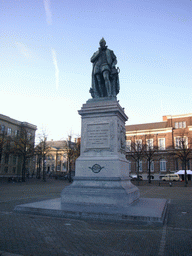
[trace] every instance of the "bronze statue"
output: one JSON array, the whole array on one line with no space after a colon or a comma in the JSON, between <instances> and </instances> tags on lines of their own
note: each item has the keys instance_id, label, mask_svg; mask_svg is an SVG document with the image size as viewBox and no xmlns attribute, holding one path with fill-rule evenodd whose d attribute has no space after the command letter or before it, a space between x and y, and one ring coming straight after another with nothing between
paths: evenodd
<instances>
[{"instance_id":1,"label":"bronze statue","mask_svg":"<svg viewBox=\"0 0 192 256\"><path fill-rule=\"evenodd\" d=\"M98 51L94 53L92 57L91 58L91 62L93 63L92 80L92 86L90 89L91 96L94 98L109 97L115 97L119 92L119 79L118 74L120 69L115 67L116 63L117 65L117 60L115 55L112 50L108 49L106 45L106 41L102 38L99 43L100 43L100 46Z\"/></svg>"}]
</instances>

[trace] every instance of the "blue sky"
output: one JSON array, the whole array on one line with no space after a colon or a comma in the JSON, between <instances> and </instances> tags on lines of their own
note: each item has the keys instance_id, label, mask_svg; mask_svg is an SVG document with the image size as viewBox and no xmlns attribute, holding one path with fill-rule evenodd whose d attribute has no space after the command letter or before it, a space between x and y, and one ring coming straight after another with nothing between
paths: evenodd
<instances>
[{"instance_id":1,"label":"blue sky","mask_svg":"<svg viewBox=\"0 0 192 256\"><path fill-rule=\"evenodd\" d=\"M89 89L91 85L91 77L92 65L89 59L98 48L100 39L104 37L109 48L116 54L120 71L120 92L117 97L129 118L127 124L143 123L161 121L163 115L172 115L188 113L192 112L191 103L192 93L192 38L191 34L192 20L192 0L97 0L66 0L32 0L1 0L0 15L1 31L0 42L0 60L1 75L0 98L0 113L16 119L37 125L39 130L46 129L50 139L55 139L67 138L68 134L75 136L80 135L81 121L77 111L90 98Z\"/></svg>"}]
</instances>

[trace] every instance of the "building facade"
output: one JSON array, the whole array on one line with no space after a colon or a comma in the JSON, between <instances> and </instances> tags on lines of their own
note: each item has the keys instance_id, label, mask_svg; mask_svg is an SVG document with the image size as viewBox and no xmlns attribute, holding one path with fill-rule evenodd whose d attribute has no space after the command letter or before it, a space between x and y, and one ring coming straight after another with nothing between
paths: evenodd
<instances>
[{"instance_id":1,"label":"building facade","mask_svg":"<svg viewBox=\"0 0 192 256\"><path fill-rule=\"evenodd\" d=\"M59 141L49 141L48 140L47 145L49 148L48 152L45 158L46 164L46 171L48 175L51 174L57 174L55 175L63 174L67 172L68 168L67 163L68 165L67 158L67 152L68 146L66 141L65 140L61 140Z\"/></svg>"},{"instance_id":2,"label":"building facade","mask_svg":"<svg viewBox=\"0 0 192 256\"><path fill-rule=\"evenodd\" d=\"M173 173L179 170L184 170L183 162L181 160L175 153L177 149L179 149L181 141L181 137L185 139L186 147L187 149L192 147L192 114L183 114L185 115L163 116L163 122L150 123L134 125L126 125L126 156L129 162L129 168L130 174L135 174L139 171L139 175L142 175L143 179L147 179L149 174L149 160L148 162L147 157L149 158L151 153L150 164L150 174L152 178L157 180L161 179L164 175L169 173ZM141 150L145 144L145 150L149 147L151 152L147 151L147 153L145 156L142 154L137 157L137 146L139 145ZM192 160L188 159L186 164L189 171L192 167Z\"/></svg>"},{"instance_id":3,"label":"building facade","mask_svg":"<svg viewBox=\"0 0 192 256\"><path fill-rule=\"evenodd\" d=\"M9 148L9 142L13 141L13 139L19 136L20 136L22 128L23 130L24 128L27 134L28 138L30 138L32 145L34 145L35 137L35 133L37 129L38 128L34 125L26 122L21 122L4 115L0 114L0 178L21 178L22 172L23 157L21 155L14 153L16 152L11 151L11 148ZM35 170L35 162L34 157L30 157L32 158L27 159L26 168L26 175L32 175L32 174Z\"/></svg>"},{"instance_id":4,"label":"building facade","mask_svg":"<svg viewBox=\"0 0 192 256\"><path fill-rule=\"evenodd\" d=\"M75 169L75 161L78 156L79 156L79 152L78 151L80 143L80 139L79 138L72 142L70 137L70 135L68 140L50 141L46 141L46 145L47 151L46 151L44 168L45 168L46 175L50 176L54 176L57 177L65 175L70 171L72 172L72 175L74 175ZM40 168L40 176L42 176L43 169L42 156L37 155L36 158L36 173L38 173L38 168ZM38 164L40 159L41 162L40 165Z\"/></svg>"}]
</instances>

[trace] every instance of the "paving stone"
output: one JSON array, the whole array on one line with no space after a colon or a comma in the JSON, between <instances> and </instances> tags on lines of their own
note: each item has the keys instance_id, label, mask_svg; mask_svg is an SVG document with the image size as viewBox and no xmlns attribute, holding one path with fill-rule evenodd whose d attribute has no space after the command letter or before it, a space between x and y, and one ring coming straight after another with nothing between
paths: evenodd
<instances>
[{"instance_id":1,"label":"paving stone","mask_svg":"<svg viewBox=\"0 0 192 256\"><path fill-rule=\"evenodd\" d=\"M161 256L176 255L192 256L192 246L192 209L192 187L160 187L154 184L144 186L139 186L141 197L164 198L169 200L167 223L162 227L151 225L141 225L100 221L93 221L77 220L40 216L19 214L13 211L14 207L19 204L34 202L42 200L51 199L59 197L63 187L69 184L67 181L49 180L47 182L37 181L34 179L23 184L13 183L0 184L0 255L21 255L25 256L58 255L84 256L88 255L99 256L105 255L124 256L132 255L136 256L155 255Z\"/></svg>"}]
</instances>

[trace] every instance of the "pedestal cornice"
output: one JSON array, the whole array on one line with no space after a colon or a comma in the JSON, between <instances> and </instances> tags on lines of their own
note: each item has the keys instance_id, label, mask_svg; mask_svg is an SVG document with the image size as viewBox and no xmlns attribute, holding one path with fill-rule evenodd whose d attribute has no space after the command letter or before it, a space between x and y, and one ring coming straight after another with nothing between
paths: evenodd
<instances>
[{"instance_id":1,"label":"pedestal cornice","mask_svg":"<svg viewBox=\"0 0 192 256\"><path fill-rule=\"evenodd\" d=\"M96 99L91 99L86 102L86 104L83 104L82 108L77 112L83 117L89 117L94 115L95 116L100 115L98 116L105 115L116 114L120 116L125 122L126 120L127 122L128 118L124 111L124 108L122 108L116 98L108 99L110 98L101 98L101 99L94 100Z\"/></svg>"}]
</instances>

